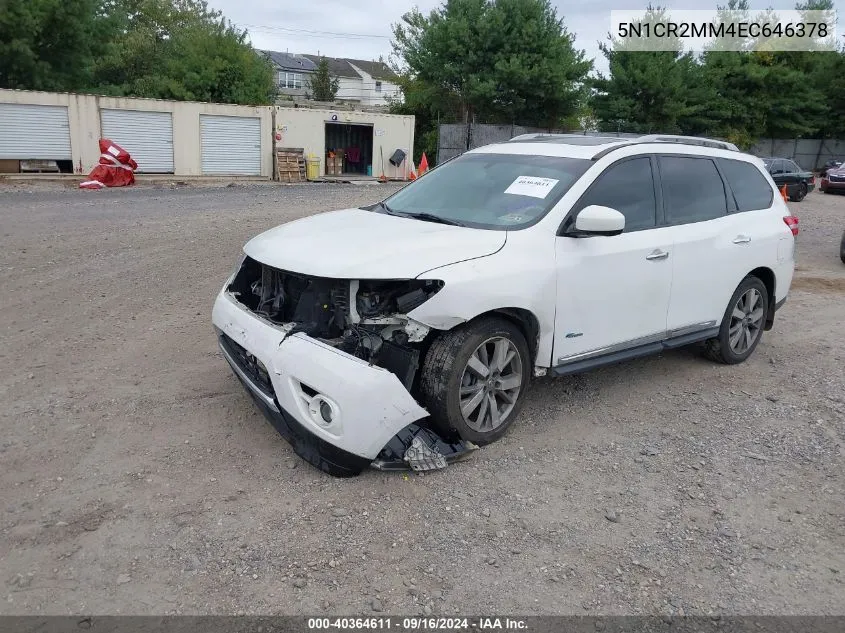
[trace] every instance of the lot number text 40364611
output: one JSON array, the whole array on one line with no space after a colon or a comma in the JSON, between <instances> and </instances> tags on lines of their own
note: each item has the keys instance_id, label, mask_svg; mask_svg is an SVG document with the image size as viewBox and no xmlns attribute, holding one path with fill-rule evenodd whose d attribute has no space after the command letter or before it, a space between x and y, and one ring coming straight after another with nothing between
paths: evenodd
<instances>
[{"instance_id":1,"label":"lot number text 40364611","mask_svg":"<svg viewBox=\"0 0 845 633\"><path fill-rule=\"evenodd\" d=\"M517 631L526 629L526 623L520 619L491 617L487 618L444 617L430 617L406 617L402 618L382 617L337 617L309 618L307 623L308 631L327 630L387 630L404 632L419 631L479 630Z\"/></svg>"}]
</instances>

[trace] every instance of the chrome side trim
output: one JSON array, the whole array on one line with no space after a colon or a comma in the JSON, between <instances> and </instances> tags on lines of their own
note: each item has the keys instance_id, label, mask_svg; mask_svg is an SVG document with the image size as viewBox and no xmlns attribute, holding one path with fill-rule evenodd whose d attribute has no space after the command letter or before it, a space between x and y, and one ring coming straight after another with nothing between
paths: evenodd
<instances>
[{"instance_id":1,"label":"chrome side trim","mask_svg":"<svg viewBox=\"0 0 845 633\"><path fill-rule=\"evenodd\" d=\"M670 338L693 333L699 331L708 329L717 325L717 321L711 320L712 321L703 322L694 324L673 330L669 331L667 335Z\"/></svg>"},{"instance_id":2,"label":"chrome side trim","mask_svg":"<svg viewBox=\"0 0 845 633\"><path fill-rule=\"evenodd\" d=\"M268 397L247 375L238 365L223 346L219 344L221 352L231 367L234 373L240 378L253 394L260 398L265 404L275 412L280 412L274 400Z\"/></svg>"},{"instance_id":3,"label":"chrome side trim","mask_svg":"<svg viewBox=\"0 0 845 633\"><path fill-rule=\"evenodd\" d=\"M608 354L651 343L659 342L667 338L667 332L661 332L656 334L643 337L604 347L566 357L562 357L557 360L558 364L568 363L588 359L597 356Z\"/></svg>"}]
</instances>

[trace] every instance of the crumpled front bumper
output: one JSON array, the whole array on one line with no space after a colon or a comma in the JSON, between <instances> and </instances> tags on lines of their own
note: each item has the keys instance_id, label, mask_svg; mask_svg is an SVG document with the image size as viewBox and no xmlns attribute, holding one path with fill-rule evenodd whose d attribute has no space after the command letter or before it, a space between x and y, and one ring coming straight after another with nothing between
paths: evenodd
<instances>
[{"instance_id":1,"label":"crumpled front bumper","mask_svg":"<svg viewBox=\"0 0 845 633\"><path fill-rule=\"evenodd\" d=\"M240 305L224 290L217 297L211 318L219 337L223 355L270 422L291 444L297 454L322 470L336 476L355 475L372 462L383 448L399 431L429 414L414 399L394 374L301 333L289 335L285 330L261 319ZM265 367L271 385L263 385L251 364L241 358L241 349L256 359ZM315 394L333 410L332 422L327 424L320 414L320 406L313 406Z\"/></svg>"}]
</instances>

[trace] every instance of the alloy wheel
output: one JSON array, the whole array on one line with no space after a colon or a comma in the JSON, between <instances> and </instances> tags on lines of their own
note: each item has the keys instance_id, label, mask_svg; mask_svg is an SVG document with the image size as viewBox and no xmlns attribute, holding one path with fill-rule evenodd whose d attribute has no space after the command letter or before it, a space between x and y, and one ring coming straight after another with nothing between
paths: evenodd
<instances>
[{"instance_id":1,"label":"alloy wheel","mask_svg":"<svg viewBox=\"0 0 845 633\"><path fill-rule=\"evenodd\" d=\"M470 357L463 372L460 384L460 406L463 417L468 426L475 431L484 433L493 431L505 422L513 410L523 384L523 363L518 349L512 341L505 337L493 337L480 344Z\"/></svg>"},{"instance_id":2,"label":"alloy wheel","mask_svg":"<svg viewBox=\"0 0 845 633\"><path fill-rule=\"evenodd\" d=\"M740 296L732 311L728 337L731 350L738 355L744 354L754 343L760 335L763 326L764 314L762 295L756 288L751 288Z\"/></svg>"}]
</instances>

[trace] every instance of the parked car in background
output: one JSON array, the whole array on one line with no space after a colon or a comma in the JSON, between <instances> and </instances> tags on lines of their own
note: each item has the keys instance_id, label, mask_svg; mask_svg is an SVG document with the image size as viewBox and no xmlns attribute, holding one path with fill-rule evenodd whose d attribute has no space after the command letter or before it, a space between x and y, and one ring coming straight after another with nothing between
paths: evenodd
<instances>
[{"instance_id":1,"label":"parked car in background","mask_svg":"<svg viewBox=\"0 0 845 633\"><path fill-rule=\"evenodd\" d=\"M820 181L820 190L826 193L841 192L845 192L845 165L838 167L833 167L828 170L825 176L822 177Z\"/></svg>"},{"instance_id":2,"label":"parked car in background","mask_svg":"<svg viewBox=\"0 0 845 633\"><path fill-rule=\"evenodd\" d=\"M815 177L812 172L804 170L793 161L789 159L772 157L763 159L765 166L780 190L785 184L790 201L800 202L811 191L815 188Z\"/></svg>"},{"instance_id":3,"label":"parked car in background","mask_svg":"<svg viewBox=\"0 0 845 633\"><path fill-rule=\"evenodd\" d=\"M833 159L826 162L820 171L820 176L825 176L829 170L834 169L841 167L845 165L845 161L837 159Z\"/></svg>"}]
</instances>

